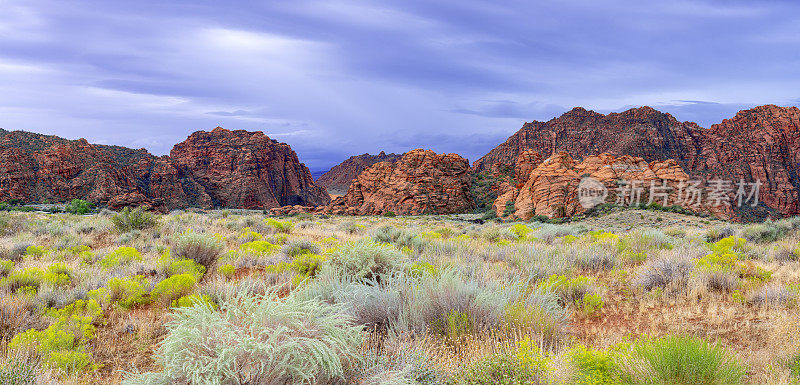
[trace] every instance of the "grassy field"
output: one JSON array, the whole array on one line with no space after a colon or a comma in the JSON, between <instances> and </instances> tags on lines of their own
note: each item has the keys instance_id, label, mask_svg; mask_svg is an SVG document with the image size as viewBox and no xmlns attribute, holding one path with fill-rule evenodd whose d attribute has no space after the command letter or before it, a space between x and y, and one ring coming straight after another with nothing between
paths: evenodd
<instances>
[{"instance_id":1,"label":"grassy field","mask_svg":"<svg viewBox=\"0 0 800 385\"><path fill-rule=\"evenodd\" d=\"M568 224L473 222L470 216L270 218L259 213L216 211L208 213L179 212L158 216L136 210L117 213L105 211L95 215L1 213L0 232L0 384L135 384L800 384L800 316L797 305L800 288L800 217L746 226L670 213L627 210Z\"/></svg>"}]
</instances>

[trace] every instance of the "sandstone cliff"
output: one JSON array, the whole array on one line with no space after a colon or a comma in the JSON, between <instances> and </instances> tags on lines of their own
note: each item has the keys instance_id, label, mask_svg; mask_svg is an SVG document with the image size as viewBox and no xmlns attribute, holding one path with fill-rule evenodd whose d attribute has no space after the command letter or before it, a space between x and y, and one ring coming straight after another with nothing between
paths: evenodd
<instances>
[{"instance_id":1,"label":"sandstone cliff","mask_svg":"<svg viewBox=\"0 0 800 385\"><path fill-rule=\"evenodd\" d=\"M409 215L426 214L445 214L467 212L475 207L469 191L470 169L467 160L455 154L437 154L429 150L416 149L405 154L396 162L379 162L361 172L353 182L345 195L336 199L327 207L323 208L322 212L336 214L362 215L383 214L390 212Z\"/></svg>"},{"instance_id":2,"label":"sandstone cliff","mask_svg":"<svg viewBox=\"0 0 800 385\"><path fill-rule=\"evenodd\" d=\"M673 116L645 107L605 115L578 108L550 121L527 123L506 141L473 164L475 171L492 170L513 167L519 162L526 163L526 151L532 151L546 158L561 151L579 160L591 155L605 153L617 156L627 155L651 162L671 159L690 176L708 181L719 179L735 182L753 183L758 180L762 182L758 207L741 206L734 215L739 218L756 219L774 215L800 215L800 111L795 107L782 107L767 105L740 112L733 118L704 130L692 122L678 122ZM496 204L505 205L516 198L514 189L505 188ZM518 183L522 183L526 176L516 176Z\"/></svg>"},{"instance_id":3,"label":"sandstone cliff","mask_svg":"<svg viewBox=\"0 0 800 385\"><path fill-rule=\"evenodd\" d=\"M224 206L231 207L272 207L295 202L310 204L326 204L330 199L322 189L314 185L306 168L298 162L295 153L284 144L275 143L259 133L233 132L217 128L214 135L227 137L219 143L224 149L214 149L215 143L200 145L198 141L187 139L177 151L180 162L168 156L155 157L143 149L136 150L123 147L91 144L84 139L72 140L21 131L0 131L0 200L19 199L25 202L63 202L76 198L85 199L99 205L116 209L125 206L145 206L164 211L175 208ZM218 180L234 181L242 192L232 190L225 186ZM213 158L224 153L228 158L226 167ZM273 188L275 192L259 194L251 193ZM266 180L270 182L266 188L262 186Z\"/></svg>"},{"instance_id":4,"label":"sandstone cliff","mask_svg":"<svg viewBox=\"0 0 800 385\"><path fill-rule=\"evenodd\" d=\"M351 157L339 164L335 166L316 180L316 184L327 189L330 194L343 195L348 189L353 180L365 169L376 163L385 161L393 163L400 159L402 155L392 153L388 154L382 151L377 155L364 154Z\"/></svg>"}]
</instances>

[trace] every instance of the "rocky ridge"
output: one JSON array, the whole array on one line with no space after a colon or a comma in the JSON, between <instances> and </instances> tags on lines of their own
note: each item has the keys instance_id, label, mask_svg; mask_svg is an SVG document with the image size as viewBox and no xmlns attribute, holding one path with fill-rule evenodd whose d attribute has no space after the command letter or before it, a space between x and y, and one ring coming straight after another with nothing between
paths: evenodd
<instances>
[{"instance_id":1,"label":"rocky ridge","mask_svg":"<svg viewBox=\"0 0 800 385\"><path fill-rule=\"evenodd\" d=\"M392 153L388 154L382 151L378 155L365 154L353 156L332 168L321 176L314 182L318 185L327 189L330 194L343 195L348 189L350 185L358 176L363 170L379 162L395 162L400 159L402 155Z\"/></svg>"},{"instance_id":2,"label":"rocky ridge","mask_svg":"<svg viewBox=\"0 0 800 385\"><path fill-rule=\"evenodd\" d=\"M800 111L795 107L782 107L766 105L739 112L734 118L704 129L691 122L679 122L671 115L646 107L605 115L578 108L550 121L527 123L505 142L474 163L472 168L477 172L514 167L518 162L526 163L531 151L546 159L562 152L579 161L593 155L606 153L610 156L630 156L646 162L661 162L671 160L693 179L702 179L704 187L714 180L728 181L726 188L731 204L736 199L735 190L740 181L749 186L758 181L762 183L759 193L759 204L756 208L745 205L735 210L734 217L749 219L800 214ZM518 185L513 188L506 186L493 207L504 207L511 200L516 200L515 194L523 180L527 180L527 169L516 175Z\"/></svg>"},{"instance_id":3,"label":"rocky ridge","mask_svg":"<svg viewBox=\"0 0 800 385\"><path fill-rule=\"evenodd\" d=\"M325 204L331 200L322 189L314 184L306 167L299 162L295 153L285 144L273 141L260 132L233 131L217 128L211 132L197 132L173 149L172 156L155 156L142 149L136 150L118 146L91 144L84 139L73 140L21 131L0 130L0 200L18 199L27 202L62 202L78 198L115 209L127 206L144 206L163 211L179 208L194 207L210 208L215 207L268 208L294 203Z\"/></svg>"}]
</instances>

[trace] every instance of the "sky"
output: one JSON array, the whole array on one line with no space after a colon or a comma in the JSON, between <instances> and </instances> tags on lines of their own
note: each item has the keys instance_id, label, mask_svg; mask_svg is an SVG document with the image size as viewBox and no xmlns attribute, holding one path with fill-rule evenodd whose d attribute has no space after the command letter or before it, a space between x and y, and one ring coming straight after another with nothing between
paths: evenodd
<instances>
[{"instance_id":1,"label":"sky","mask_svg":"<svg viewBox=\"0 0 800 385\"><path fill-rule=\"evenodd\" d=\"M473 0L323 1L148 1L84 1L0 0L0 127L138 148L162 155L193 132L221 127L263 132L272 138L289 144L313 171L323 171L352 155L384 151L400 153L416 148L458 153L473 162L518 130L524 122L549 120L577 106L605 113L648 105L705 127L734 116L737 111L763 104L800 105L800 1L477 1Z\"/></svg>"}]
</instances>

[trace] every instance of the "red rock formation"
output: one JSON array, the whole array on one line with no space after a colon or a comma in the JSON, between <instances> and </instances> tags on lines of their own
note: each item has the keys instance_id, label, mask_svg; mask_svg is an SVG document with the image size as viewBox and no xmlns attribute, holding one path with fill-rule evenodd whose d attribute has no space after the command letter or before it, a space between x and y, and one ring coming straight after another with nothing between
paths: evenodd
<instances>
[{"instance_id":1,"label":"red rock formation","mask_svg":"<svg viewBox=\"0 0 800 385\"><path fill-rule=\"evenodd\" d=\"M405 154L395 163L379 162L364 170L354 181L345 195L336 199L327 207L320 211L327 213L357 215L370 215L389 213L414 215L421 214L445 214L466 212L475 207L469 192L469 176L470 169L467 160L455 154L447 154L439 155L429 150L416 149Z\"/></svg>"},{"instance_id":2,"label":"red rock formation","mask_svg":"<svg viewBox=\"0 0 800 385\"><path fill-rule=\"evenodd\" d=\"M506 141L475 162L472 167L479 171L489 169L496 163L514 165L519 154L526 150L533 150L545 158L562 151L567 152L571 157L581 158L587 155L603 153L641 157L648 161L668 159L676 159L683 168L689 167L702 148L699 140L702 128L692 122L679 122L669 114L663 113L648 107L641 107L620 113L600 114L577 107L572 110L547 122L537 122L525 123L522 128Z\"/></svg>"},{"instance_id":3,"label":"red rock formation","mask_svg":"<svg viewBox=\"0 0 800 385\"><path fill-rule=\"evenodd\" d=\"M184 141L174 146L170 153L170 157L179 166L190 170L196 181L205 188L215 206L222 207L253 208L270 208L288 205L324 205L330 202L330 198L325 191L314 183L309 170L304 164L300 163L296 154L288 145L271 139L261 132L250 132L242 130L230 131L217 126L212 132L199 131L192 134Z\"/></svg>"},{"instance_id":4,"label":"red rock formation","mask_svg":"<svg viewBox=\"0 0 800 385\"><path fill-rule=\"evenodd\" d=\"M217 149L214 142L199 143L187 140L177 152L181 162L167 156L155 157L143 149L135 150L122 147L90 144L84 139L72 140L20 131L0 131L0 200L18 199L27 202L63 202L78 198L115 209L126 206L144 206L163 211L176 208L225 206L236 207L275 207L287 203L325 204L330 198L310 180L310 174L287 145L275 143L259 133L228 135L220 144L225 149ZM275 193L254 196L251 200L237 200L238 195L230 191L233 187L244 192L274 188ZM227 168L218 161L207 162L206 155L221 157L226 156L228 161ZM243 136L240 146L235 143L235 135ZM203 179L202 184L192 167L196 167ZM219 128L218 133L231 132ZM226 187L219 180L229 181Z\"/></svg>"},{"instance_id":5,"label":"red rock formation","mask_svg":"<svg viewBox=\"0 0 800 385\"><path fill-rule=\"evenodd\" d=\"M518 184L524 184L530 176L531 172L541 164L542 158L538 152L531 150L522 151L517 158L515 163L514 176Z\"/></svg>"},{"instance_id":6,"label":"red rock formation","mask_svg":"<svg viewBox=\"0 0 800 385\"><path fill-rule=\"evenodd\" d=\"M800 111L795 107L782 107L767 105L739 112L734 118L705 130L690 122L679 122L670 115L645 107L604 115L578 108L550 121L527 123L505 142L474 163L473 168L477 171L502 168L502 165L514 166L519 155L530 149L546 157L562 151L579 160L591 154L608 153L616 156L629 155L650 162L671 159L691 176L705 181L703 186L716 178L734 182L733 191L729 191L730 203L734 207L737 183L741 180L749 184L759 180L763 183L759 196L760 205L754 209L746 205L736 208L735 218L770 216L773 211L783 216L800 214ZM506 201L515 195L507 190L504 194Z\"/></svg>"},{"instance_id":7,"label":"red rock formation","mask_svg":"<svg viewBox=\"0 0 800 385\"><path fill-rule=\"evenodd\" d=\"M339 164L335 166L316 180L316 184L327 189L330 194L342 195L346 192L353 181L363 170L376 163L386 161L393 163L400 159L402 155L392 153L388 154L382 151L377 155L364 154L351 157Z\"/></svg>"},{"instance_id":8,"label":"red rock formation","mask_svg":"<svg viewBox=\"0 0 800 385\"><path fill-rule=\"evenodd\" d=\"M730 218L732 214L731 206L716 206L705 200L693 201L686 194L690 178L674 160L647 162L639 157L623 156L617 157L606 153L595 156L589 156L579 163L574 160L565 152L560 152L547 159L532 171L525 184L519 189L514 188L499 197L494 206L498 216L502 216L507 202L514 202L514 216L526 220L535 215L541 215L549 217L566 217L584 213L590 208L580 201L579 190L585 178L590 178L602 184L608 196L596 203L614 203L620 205L630 205L656 203L664 206L679 205L692 210L710 213L723 218Z\"/></svg>"}]
</instances>

